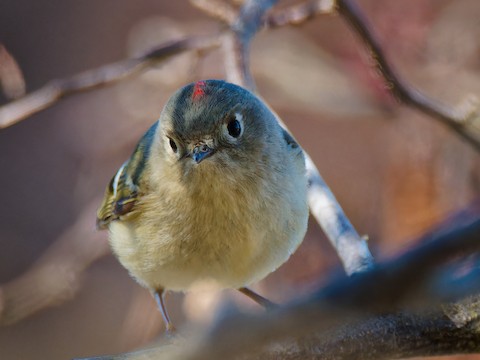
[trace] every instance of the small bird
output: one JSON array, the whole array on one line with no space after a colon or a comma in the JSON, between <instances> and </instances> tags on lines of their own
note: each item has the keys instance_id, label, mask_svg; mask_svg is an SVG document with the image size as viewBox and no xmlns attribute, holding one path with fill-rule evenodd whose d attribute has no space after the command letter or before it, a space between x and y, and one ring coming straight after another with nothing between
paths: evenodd
<instances>
[{"instance_id":1,"label":"small bird","mask_svg":"<svg viewBox=\"0 0 480 360\"><path fill-rule=\"evenodd\" d=\"M156 123L144 134L129 160L122 165L107 187L103 201L97 213L97 226L101 229L108 228L110 245L121 263L139 283L152 291L164 319L167 331L174 329L165 307L164 296L166 290L187 291L195 282L206 279L214 279L220 287L237 289L267 308L272 303L246 287L262 279L285 262L301 243L307 228L308 212L305 161L302 149L288 132L282 128L273 112L255 95L239 86L219 80L206 80L190 84L180 89L169 99Z\"/></svg>"}]
</instances>

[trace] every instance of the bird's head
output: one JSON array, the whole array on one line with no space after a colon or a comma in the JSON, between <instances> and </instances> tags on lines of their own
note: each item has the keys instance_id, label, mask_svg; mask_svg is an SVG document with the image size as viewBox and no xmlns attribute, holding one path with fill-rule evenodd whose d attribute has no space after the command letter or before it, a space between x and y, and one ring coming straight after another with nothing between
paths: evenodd
<instances>
[{"instance_id":1,"label":"bird's head","mask_svg":"<svg viewBox=\"0 0 480 360\"><path fill-rule=\"evenodd\" d=\"M221 172L226 176L239 176L261 167L261 162L266 160L265 151L269 143L278 139L280 129L276 124L276 118L263 102L250 92L238 86L219 80L206 80L190 84L176 92L167 103L160 117L157 137L161 151L167 164L177 169L182 177L197 176L206 176L211 173Z\"/></svg>"}]
</instances>

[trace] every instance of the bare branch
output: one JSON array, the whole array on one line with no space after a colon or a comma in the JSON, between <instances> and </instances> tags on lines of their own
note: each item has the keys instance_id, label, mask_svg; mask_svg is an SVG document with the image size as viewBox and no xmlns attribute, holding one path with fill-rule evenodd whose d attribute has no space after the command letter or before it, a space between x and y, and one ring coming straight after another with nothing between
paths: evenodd
<instances>
[{"instance_id":1,"label":"bare branch","mask_svg":"<svg viewBox=\"0 0 480 360\"><path fill-rule=\"evenodd\" d=\"M307 175L309 182L308 200L309 198L310 211L320 225L335 249L342 262L344 269L348 275L370 269L374 264L374 260L369 250L366 240L360 237L346 215L328 186L324 181L315 165L306 152L306 161Z\"/></svg>"},{"instance_id":2,"label":"bare branch","mask_svg":"<svg viewBox=\"0 0 480 360\"><path fill-rule=\"evenodd\" d=\"M76 93L110 85L125 78L141 71L147 67L159 62L163 61L170 57L189 50L205 50L219 45L218 35L204 37L195 37L172 41L152 49L144 55L136 58L128 59L87 71L65 79L55 80L46 85L42 88L27 95L20 99L0 107L0 129L8 127L42 110L51 106L63 98Z\"/></svg>"},{"instance_id":3,"label":"bare branch","mask_svg":"<svg viewBox=\"0 0 480 360\"><path fill-rule=\"evenodd\" d=\"M472 111L472 109L453 109L429 97L408 83L399 75L392 65L387 59L378 38L372 29L372 27L368 20L354 0L336 0L336 4L338 11L352 28L360 37L368 49L374 61L374 65L384 79L387 87L393 94L397 98L402 102L417 109L430 116L440 121L446 125L458 135L472 145L476 150L480 151L480 134L478 130L480 118L478 107Z\"/></svg>"},{"instance_id":4,"label":"bare branch","mask_svg":"<svg viewBox=\"0 0 480 360\"><path fill-rule=\"evenodd\" d=\"M438 309L434 309L425 314L411 313L401 313L376 316L355 322L348 321L332 331L327 331L307 337L298 342L269 348L255 355L252 359L280 359L285 360L308 359L336 360L347 359L367 360L394 359L427 356L434 356L476 353L480 352L480 332L474 330L475 326L479 326L479 321L475 320L467 326L458 326L448 318Z\"/></svg>"},{"instance_id":5,"label":"bare branch","mask_svg":"<svg viewBox=\"0 0 480 360\"><path fill-rule=\"evenodd\" d=\"M442 310L436 308L425 313L410 313L406 312L368 317L360 321L352 321L346 320L337 328L307 336L299 340L290 341L286 340L269 346L246 357L241 358L268 360L306 360L311 359L334 360L348 359L369 360L393 359L426 356L436 356L460 354L471 354L480 352L480 332L476 330L480 325L478 316L467 324L460 326L446 316ZM163 344L163 345L116 356L104 356L86 360L136 360L185 359L184 352L173 344ZM468 306L463 310L479 315L478 298L470 300Z\"/></svg>"}]
</instances>

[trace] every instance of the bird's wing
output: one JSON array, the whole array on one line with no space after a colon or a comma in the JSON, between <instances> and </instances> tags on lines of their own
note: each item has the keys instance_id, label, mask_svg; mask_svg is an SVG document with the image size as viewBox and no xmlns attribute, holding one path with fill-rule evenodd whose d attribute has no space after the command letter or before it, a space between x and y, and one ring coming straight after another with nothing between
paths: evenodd
<instances>
[{"instance_id":1,"label":"bird's wing","mask_svg":"<svg viewBox=\"0 0 480 360\"><path fill-rule=\"evenodd\" d=\"M129 160L123 164L111 180L105 191L105 194L101 205L97 212L97 227L105 230L112 221L127 218L135 213L135 205L144 192L142 189L142 175L145 169L150 152L151 146L158 123L157 122L147 131L138 144L134 152Z\"/></svg>"},{"instance_id":2,"label":"bird's wing","mask_svg":"<svg viewBox=\"0 0 480 360\"><path fill-rule=\"evenodd\" d=\"M138 198L138 187L133 182L126 170L130 162L125 162L112 179L106 189L102 203L97 213L97 227L100 229L105 229L111 221L116 220L131 213L134 209L135 203Z\"/></svg>"}]
</instances>

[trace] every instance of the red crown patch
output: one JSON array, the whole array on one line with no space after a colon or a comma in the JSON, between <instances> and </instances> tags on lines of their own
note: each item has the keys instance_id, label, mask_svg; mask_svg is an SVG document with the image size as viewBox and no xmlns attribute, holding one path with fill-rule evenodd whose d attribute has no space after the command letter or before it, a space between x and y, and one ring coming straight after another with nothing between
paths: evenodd
<instances>
[{"instance_id":1,"label":"red crown patch","mask_svg":"<svg viewBox=\"0 0 480 360\"><path fill-rule=\"evenodd\" d=\"M197 81L194 85L192 96L193 101L194 100L198 100L204 96L205 96L206 92L205 91L206 85L207 85L205 81Z\"/></svg>"}]
</instances>

